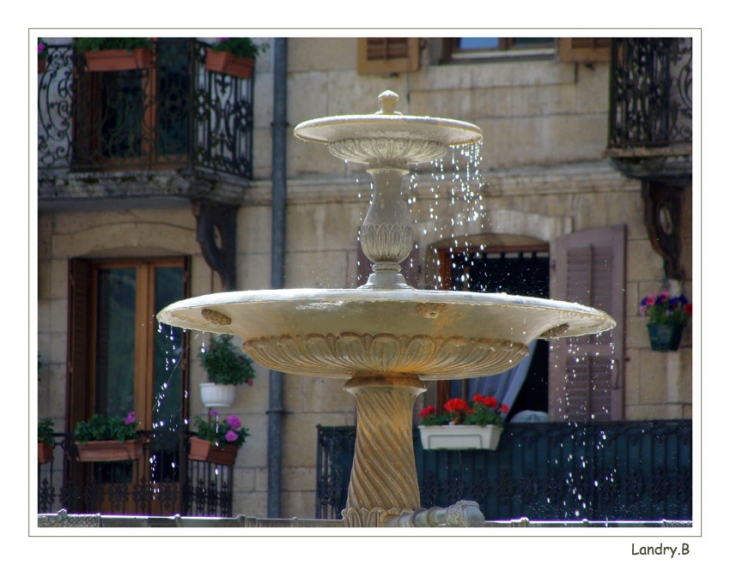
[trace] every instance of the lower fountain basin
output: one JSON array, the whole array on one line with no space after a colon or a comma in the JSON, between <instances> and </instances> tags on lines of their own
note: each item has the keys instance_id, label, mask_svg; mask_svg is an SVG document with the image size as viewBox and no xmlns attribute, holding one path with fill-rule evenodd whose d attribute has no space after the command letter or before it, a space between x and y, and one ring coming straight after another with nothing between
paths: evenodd
<instances>
[{"instance_id":1,"label":"lower fountain basin","mask_svg":"<svg viewBox=\"0 0 730 565\"><path fill-rule=\"evenodd\" d=\"M598 333L613 328L616 322L604 312L577 304L550 300L500 294L406 289L381 290L363 289L286 289L220 293L187 299L168 306L158 314L158 320L169 325L207 332L235 334L243 340L243 350L264 367L290 373L313 376L343 378L373 375L416 375L423 379L453 379L495 374L515 366L527 353L527 344L537 338L556 338Z\"/></svg>"}]
</instances>

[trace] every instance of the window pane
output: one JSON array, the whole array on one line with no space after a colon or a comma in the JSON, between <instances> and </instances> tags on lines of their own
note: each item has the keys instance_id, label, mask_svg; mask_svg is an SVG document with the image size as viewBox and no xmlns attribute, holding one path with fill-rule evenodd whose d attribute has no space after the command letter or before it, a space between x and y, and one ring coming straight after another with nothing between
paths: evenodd
<instances>
[{"instance_id":1,"label":"window pane","mask_svg":"<svg viewBox=\"0 0 730 565\"><path fill-rule=\"evenodd\" d=\"M514 46L526 46L548 45L552 45L553 41L553 38L513 38L512 42Z\"/></svg>"},{"instance_id":2,"label":"window pane","mask_svg":"<svg viewBox=\"0 0 730 565\"><path fill-rule=\"evenodd\" d=\"M125 416L134 409L134 356L135 340L135 306L136 268L126 269L99 269L98 274L98 298L96 362L96 412L109 416L114 415Z\"/></svg>"},{"instance_id":3,"label":"window pane","mask_svg":"<svg viewBox=\"0 0 730 565\"><path fill-rule=\"evenodd\" d=\"M468 49L496 49L499 45L499 38L482 38L471 37L467 38L459 38L459 49L467 50Z\"/></svg>"},{"instance_id":4,"label":"window pane","mask_svg":"<svg viewBox=\"0 0 730 565\"><path fill-rule=\"evenodd\" d=\"M178 444L180 437L175 433L185 428L182 419L182 366L180 361L182 355L183 329L160 323L155 333L154 354L153 399L152 428L156 433L153 440L153 476L156 481L177 481L180 466ZM166 306L183 298L184 286L183 267L157 267L155 271L155 312L159 312Z\"/></svg>"}]
</instances>

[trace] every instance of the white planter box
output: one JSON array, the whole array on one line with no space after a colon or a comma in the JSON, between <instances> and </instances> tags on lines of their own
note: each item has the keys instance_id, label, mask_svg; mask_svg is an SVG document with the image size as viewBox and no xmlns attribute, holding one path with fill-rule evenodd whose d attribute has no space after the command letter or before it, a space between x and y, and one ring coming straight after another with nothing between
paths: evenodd
<instances>
[{"instance_id":1,"label":"white planter box","mask_svg":"<svg viewBox=\"0 0 730 565\"><path fill-rule=\"evenodd\" d=\"M207 408L216 407L229 407L233 405L235 401L236 389L236 385L222 385L211 383L200 383L201 401Z\"/></svg>"},{"instance_id":2,"label":"white planter box","mask_svg":"<svg viewBox=\"0 0 730 565\"><path fill-rule=\"evenodd\" d=\"M461 425L427 426L419 425L419 429L423 448L433 450L437 449L454 450L476 449L489 450L496 450L503 428L492 425L484 427L472 425Z\"/></svg>"}]
</instances>

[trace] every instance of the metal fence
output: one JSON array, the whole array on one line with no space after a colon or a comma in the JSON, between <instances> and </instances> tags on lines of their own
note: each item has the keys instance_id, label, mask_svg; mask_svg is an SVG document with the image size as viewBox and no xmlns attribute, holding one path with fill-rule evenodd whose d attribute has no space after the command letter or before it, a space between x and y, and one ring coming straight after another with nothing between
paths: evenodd
<instances>
[{"instance_id":1,"label":"metal fence","mask_svg":"<svg viewBox=\"0 0 730 565\"><path fill-rule=\"evenodd\" d=\"M422 507L448 506L462 499L477 501L487 520L508 520L524 517L534 520L692 520L692 423L688 420L633 422L512 424L506 427L496 451L469 450L465 451L423 450L417 433L414 433L414 448ZM345 505L354 449L355 429L351 427L318 427L317 485L317 518L339 518Z\"/></svg>"},{"instance_id":2,"label":"metal fence","mask_svg":"<svg viewBox=\"0 0 730 565\"><path fill-rule=\"evenodd\" d=\"M59 173L120 170L151 170L173 168L189 172L217 174L223 173L249 179L252 175L253 93L252 81L205 70L206 44L192 39L161 38L155 41L150 67L127 71L89 72L84 54L75 52L72 45L52 45L48 47L45 70L38 73L38 170L40 179L51 178Z\"/></svg>"},{"instance_id":3,"label":"metal fence","mask_svg":"<svg viewBox=\"0 0 730 565\"><path fill-rule=\"evenodd\" d=\"M610 96L609 148L665 147L674 144L692 144L692 42L690 38L623 38L612 41Z\"/></svg>"},{"instance_id":4,"label":"metal fence","mask_svg":"<svg viewBox=\"0 0 730 565\"><path fill-rule=\"evenodd\" d=\"M141 458L133 461L93 462L78 462L78 450L71 434L54 434L54 457L50 462L38 465L38 514L49 514L63 509L71 513L99 513L108 515L163 516L172 515L230 517L232 512L233 467L188 460L187 455L189 434L185 432L158 432L142 431L144 452Z\"/></svg>"}]
</instances>

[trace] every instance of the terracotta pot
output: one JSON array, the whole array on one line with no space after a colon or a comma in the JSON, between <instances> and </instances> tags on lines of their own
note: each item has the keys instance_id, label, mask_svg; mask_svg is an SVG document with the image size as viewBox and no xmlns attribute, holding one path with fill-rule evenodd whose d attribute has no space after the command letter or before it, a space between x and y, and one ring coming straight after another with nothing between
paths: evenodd
<instances>
[{"instance_id":1,"label":"terracotta pot","mask_svg":"<svg viewBox=\"0 0 730 565\"><path fill-rule=\"evenodd\" d=\"M152 67L152 51L148 48L139 48L129 51L123 49L113 50L88 51L84 53L87 63L89 71L96 72L123 71L134 70L148 68Z\"/></svg>"},{"instance_id":2,"label":"terracotta pot","mask_svg":"<svg viewBox=\"0 0 730 565\"><path fill-rule=\"evenodd\" d=\"M38 73L44 73L47 69L47 58L45 57L43 58L38 58Z\"/></svg>"},{"instance_id":3,"label":"terracotta pot","mask_svg":"<svg viewBox=\"0 0 730 565\"><path fill-rule=\"evenodd\" d=\"M104 441L90 441L85 444L77 444L79 454L77 459L82 462L103 462L116 461L135 460L141 458L143 453L143 445L141 439L120 442L116 440Z\"/></svg>"},{"instance_id":4,"label":"terracotta pot","mask_svg":"<svg viewBox=\"0 0 730 565\"><path fill-rule=\"evenodd\" d=\"M419 429L423 448L428 449L463 450L470 449L493 450L497 448L503 430L500 426L489 425L484 427L473 425L461 425L427 426L419 425Z\"/></svg>"},{"instance_id":5,"label":"terracotta pot","mask_svg":"<svg viewBox=\"0 0 730 565\"><path fill-rule=\"evenodd\" d=\"M234 465L239 447L234 445L216 446L209 442L196 437L190 437L190 448L188 458L192 460L230 466Z\"/></svg>"},{"instance_id":6,"label":"terracotta pot","mask_svg":"<svg viewBox=\"0 0 730 565\"><path fill-rule=\"evenodd\" d=\"M49 444L43 443L38 443L38 463L43 464L47 463L53 460L53 452L54 446Z\"/></svg>"},{"instance_id":7,"label":"terracotta pot","mask_svg":"<svg viewBox=\"0 0 730 565\"><path fill-rule=\"evenodd\" d=\"M679 347L684 326L676 324L650 324L647 325L650 339L651 349L655 351L677 351Z\"/></svg>"},{"instance_id":8,"label":"terracotta pot","mask_svg":"<svg viewBox=\"0 0 730 565\"><path fill-rule=\"evenodd\" d=\"M252 77L255 64L255 59L251 58L237 57L229 52L215 52L210 48L206 48L206 57L205 68L210 71L226 74L237 78L248 79Z\"/></svg>"}]
</instances>

